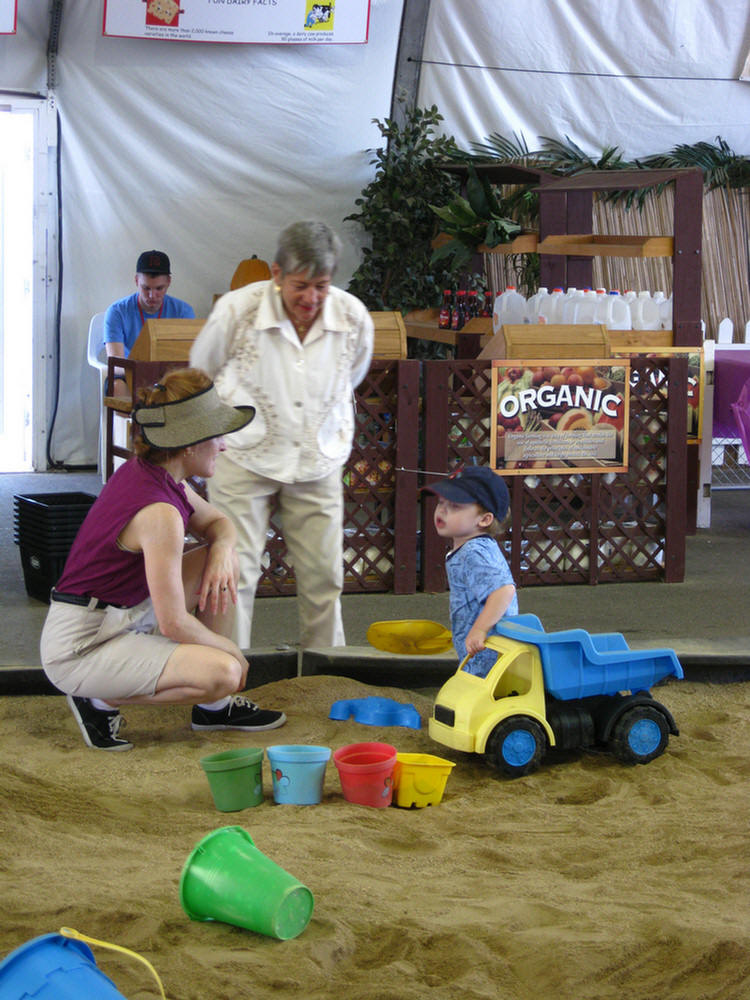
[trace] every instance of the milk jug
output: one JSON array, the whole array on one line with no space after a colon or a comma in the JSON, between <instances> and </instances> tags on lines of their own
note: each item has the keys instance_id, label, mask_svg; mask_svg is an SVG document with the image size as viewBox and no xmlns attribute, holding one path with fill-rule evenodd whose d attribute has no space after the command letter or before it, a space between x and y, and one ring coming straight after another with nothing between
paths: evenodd
<instances>
[{"instance_id":1,"label":"milk jug","mask_svg":"<svg viewBox=\"0 0 750 1000\"><path fill-rule=\"evenodd\" d=\"M591 324L595 322L595 316L598 303L598 297L596 292L592 288L584 290L582 298L579 299L577 307L574 314L573 322L577 324Z\"/></svg>"},{"instance_id":2,"label":"milk jug","mask_svg":"<svg viewBox=\"0 0 750 1000\"><path fill-rule=\"evenodd\" d=\"M536 293L527 300L526 321L529 323L536 323L540 322L540 311L541 303L548 298L549 293L547 287L540 287Z\"/></svg>"},{"instance_id":3,"label":"milk jug","mask_svg":"<svg viewBox=\"0 0 750 1000\"><path fill-rule=\"evenodd\" d=\"M670 296L659 303L660 317L660 324L662 329L671 330L673 325L672 310L673 297L670 293Z\"/></svg>"},{"instance_id":4,"label":"milk jug","mask_svg":"<svg viewBox=\"0 0 750 1000\"><path fill-rule=\"evenodd\" d=\"M618 290L611 290L607 296L608 304L608 319L606 322L607 327L614 330L626 330L632 328L631 314L628 305L620 294Z\"/></svg>"},{"instance_id":5,"label":"milk jug","mask_svg":"<svg viewBox=\"0 0 750 1000\"><path fill-rule=\"evenodd\" d=\"M641 290L636 298L632 300L630 305L632 328L638 330L652 330L659 329L661 321L659 304L652 299L650 292Z\"/></svg>"},{"instance_id":6,"label":"milk jug","mask_svg":"<svg viewBox=\"0 0 750 1000\"><path fill-rule=\"evenodd\" d=\"M562 322L561 317L561 311L562 305L565 300L565 294L563 288L557 287L540 303L539 310L539 321L551 324L557 324Z\"/></svg>"},{"instance_id":7,"label":"milk jug","mask_svg":"<svg viewBox=\"0 0 750 1000\"><path fill-rule=\"evenodd\" d=\"M583 291L571 286L567 290L564 300L561 306L559 322L565 324L572 324L576 322L575 316L579 300L583 298Z\"/></svg>"},{"instance_id":8,"label":"milk jug","mask_svg":"<svg viewBox=\"0 0 750 1000\"><path fill-rule=\"evenodd\" d=\"M518 292L515 286L508 285L503 293L496 297L493 313L493 330L496 335L504 325L522 324L526 322L526 312L527 306L525 297Z\"/></svg>"}]
</instances>

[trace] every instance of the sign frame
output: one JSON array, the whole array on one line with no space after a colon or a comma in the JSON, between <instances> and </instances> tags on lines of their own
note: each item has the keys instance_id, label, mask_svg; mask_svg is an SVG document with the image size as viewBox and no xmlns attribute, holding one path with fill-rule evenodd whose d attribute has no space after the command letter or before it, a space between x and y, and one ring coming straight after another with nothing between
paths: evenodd
<instances>
[{"instance_id":1,"label":"sign frame","mask_svg":"<svg viewBox=\"0 0 750 1000\"><path fill-rule=\"evenodd\" d=\"M626 472L629 441L630 363L628 359L506 359L492 361L490 444L490 461L492 468L504 475L569 475L573 473ZM611 377L622 374L622 380Z\"/></svg>"},{"instance_id":2,"label":"sign frame","mask_svg":"<svg viewBox=\"0 0 750 1000\"><path fill-rule=\"evenodd\" d=\"M685 355L688 360L688 393L687 436L688 443L700 443L703 437L704 403L706 378L705 357L703 345L683 347L662 347L651 349L645 346L636 346L625 348L612 348L612 357L631 359L635 357L646 358L654 358ZM697 362L691 366L690 360L692 355L698 355Z\"/></svg>"},{"instance_id":3,"label":"sign frame","mask_svg":"<svg viewBox=\"0 0 750 1000\"><path fill-rule=\"evenodd\" d=\"M0 35L8 35L17 33L17 0L0 0Z\"/></svg>"},{"instance_id":4,"label":"sign frame","mask_svg":"<svg viewBox=\"0 0 750 1000\"><path fill-rule=\"evenodd\" d=\"M364 44L368 41L371 0L324 0L300 0L292 4L281 0L141 0L104 0L102 30L103 37L232 44Z\"/></svg>"}]
</instances>

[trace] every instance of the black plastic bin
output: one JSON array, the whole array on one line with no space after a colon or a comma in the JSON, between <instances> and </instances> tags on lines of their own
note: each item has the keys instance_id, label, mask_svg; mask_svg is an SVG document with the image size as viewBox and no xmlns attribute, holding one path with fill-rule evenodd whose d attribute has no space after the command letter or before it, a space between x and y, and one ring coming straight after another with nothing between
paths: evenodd
<instances>
[{"instance_id":1,"label":"black plastic bin","mask_svg":"<svg viewBox=\"0 0 750 1000\"><path fill-rule=\"evenodd\" d=\"M49 604L49 593L61 575L66 559L78 530L96 497L90 494L79 492L14 495L14 540L19 546L25 585L28 595Z\"/></svg>"}]
</instances>

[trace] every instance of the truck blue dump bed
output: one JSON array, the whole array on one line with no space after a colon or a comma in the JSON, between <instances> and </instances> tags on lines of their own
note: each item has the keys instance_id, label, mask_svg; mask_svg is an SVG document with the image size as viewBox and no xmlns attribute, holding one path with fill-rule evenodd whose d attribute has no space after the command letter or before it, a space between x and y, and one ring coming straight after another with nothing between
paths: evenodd
<instances>
[{"instance_id":1,"label":"truck blue dump bed","mask_svg":"<svg viewBox=\"0 0 750 1000\"><path fill-rule=\"evenodd\" d=\"M646 691L655 683L670 676L683 678L683 670L673 650L630 650L624 637L620 633L590 634L582 628L549 633L544 632L540 622L537 629L532 616L520 616L515 620L501 620L494 630L499 634L519 641L536 645L539 650L547 692L558 699L567 700L597 695L610 695L622 691Z\"/></svg>"}]
</instances>

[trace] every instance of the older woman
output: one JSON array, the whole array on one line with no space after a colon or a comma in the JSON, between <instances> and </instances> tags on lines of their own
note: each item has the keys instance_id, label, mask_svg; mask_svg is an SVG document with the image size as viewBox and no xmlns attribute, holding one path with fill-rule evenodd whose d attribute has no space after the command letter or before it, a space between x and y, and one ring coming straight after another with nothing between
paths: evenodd
<instances>
[{"instance_id":1,"label":"older woman","mask_svg":"<svg viewBox=\"0 0 750 1000\"><path fill-rule=\"evenodd\" d=\"M117 470L91 508L78 533L51 601L41 640L42 665L51 682L68 696L67 700L88 746L100 750L128 750L133 745L119 737L121 704L193 704L192 729L271 730L286 721L283 713L263 710L237 693L244 689L248 668L246 657L230 637L237 592L236 534L231 520L194 492L186 482L191 476L209 478L225 445L223 436L245 426L253 419L253 407L231 407L222 403L206 373L185 368L167 374L159 385L143 391L133 414L136 456ZM186 531L204 544L184 553Z\"/></svg>"},{"instance_id":2,"label":"older woman","mask_svg":"<svg viewBox=\"0 0 750 1000\"><path fill-rule=\"evenodd\" d=\"M240 571L235 637L242 649L250 647L253 604L273 501L277 501L282 532L293 565L297 585L301 646L331 647L345 644L340 605L343 576L343 522L342 468L349 454L354 430L353 392L368 370L372 353L373 327L368 311L358 299L331 284L340 251L339 239L324 223L306 221L293 224L281 233L272 268L273 280L249 285L220 297L192 348L191 361L214 376L218 393L226 403L254 405L257 413L253 423L234 435L219 459L209 493L213 503L237 524Z\"/></svg>"}]
</instances>

